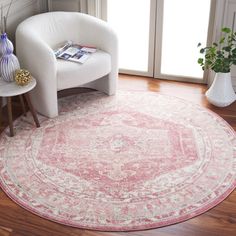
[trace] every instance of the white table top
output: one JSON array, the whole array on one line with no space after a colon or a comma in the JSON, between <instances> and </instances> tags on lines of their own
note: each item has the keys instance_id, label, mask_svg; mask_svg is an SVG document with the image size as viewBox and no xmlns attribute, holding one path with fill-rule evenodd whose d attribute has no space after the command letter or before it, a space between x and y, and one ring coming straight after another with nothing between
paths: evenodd
<instances>
[{"instance_id":1,"label":"white table top","mask_svg":"<svg viewBox=\"0 0 236 236\"><path fill-rule=\"evenodd\" d=\"M0 97L8 97L20 95L28 92L33 89L36 85L36 81L33 77L30 82L30 83L24 86L20 86L18 85L14 82L6 82L0 78Z\"/></svg>"}]
</instances>

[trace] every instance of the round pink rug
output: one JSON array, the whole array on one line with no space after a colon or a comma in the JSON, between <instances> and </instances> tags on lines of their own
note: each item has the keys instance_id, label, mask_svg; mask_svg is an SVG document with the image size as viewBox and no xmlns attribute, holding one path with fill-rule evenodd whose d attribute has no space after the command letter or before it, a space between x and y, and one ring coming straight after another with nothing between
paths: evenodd
<instances>
[{"instance_id":1,"label":"round pink rug","mask_svg":"<svg viewBox=\"0 0 236 236\"><path fill-rule=\"evenodd\" d=\"M115 96L110 97L98 92L92 92L69 97L60 100L60 115L54 119L48 119L41 117L41 127L37 129L24 116L15 122L16 129L16 136L9 138L4 132L0 137L0 181L2 189L17 203L32 212L47 219L75 227L108 231L140 230L168 225L186 220L198 215L215 206L227 197L234 189L236 185L236 144L235 133L225 121L215 114L206 109L183 100L154 93L128 92L120 92Z\"/></svg>"}]
</instances>

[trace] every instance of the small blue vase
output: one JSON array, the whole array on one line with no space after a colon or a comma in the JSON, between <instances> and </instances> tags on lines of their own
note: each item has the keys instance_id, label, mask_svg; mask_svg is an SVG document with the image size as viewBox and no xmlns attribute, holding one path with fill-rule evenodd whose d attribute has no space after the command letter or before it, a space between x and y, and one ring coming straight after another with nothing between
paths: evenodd
<instances>
[{"instance_id":1,"label":"small blue vase","mask_svg":"<svg viewBox=\"0 0 236 236\"><path fill-rule=\"evenodd\" d=\"M13 53L14 48L12 43L8 38L6 33L3 33L0 37L0 53L1 57L0 62L0 71L2 79L7 82L11 82L14 81L15 75L16 70L20 69L20 67L19 62L17 58Z\"/></svg>"}]
</instances>

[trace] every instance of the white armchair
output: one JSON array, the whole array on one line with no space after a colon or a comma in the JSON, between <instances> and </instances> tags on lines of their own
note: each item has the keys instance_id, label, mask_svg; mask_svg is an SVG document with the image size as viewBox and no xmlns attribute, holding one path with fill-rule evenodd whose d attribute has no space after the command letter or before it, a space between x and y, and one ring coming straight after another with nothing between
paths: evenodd
<instances>
[{"instance_id":1,"label":"white armchair","mask_svg":"<svg viewBox=\"0 0 236 236\"><path fill-rule=\"evenodd\" d=\"M113 30L109 27L107 23L99 19L85 14L72 12L51 12L41 14L31 17L24 21L17 27L16 36L16 53L22 67L30 71L33 76L37 81L37 85L31 94L32 103L37 111L43 115L51 118L58 115L57 92L64 89L75 87L87 87L99 90L109 95L115 94L116 90L116 83L118 75L118 46L117 37ZM54 55L53 51L58 45L67 40L71 40L82 45L89 45L100 49L95 53L83 64L61 60L57 60Z\"/></svg>"}]
</instances>

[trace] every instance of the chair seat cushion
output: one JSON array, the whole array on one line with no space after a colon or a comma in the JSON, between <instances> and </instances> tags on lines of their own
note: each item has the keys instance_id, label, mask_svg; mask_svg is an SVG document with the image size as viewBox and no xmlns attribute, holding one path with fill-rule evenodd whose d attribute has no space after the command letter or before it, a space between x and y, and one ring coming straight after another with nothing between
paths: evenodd
<instances>
[{"instance_id":1,"label":"chair seat cushion","mask_svg":"<svg viewBox=\"0 0 236 236\"><path fill-rule=\"evenodd\" d=\"M97 50L95 53L91 54L89 58L82 64L70 61L67 61L59 59L57 61L57 91L69 88L77 87L84 84L100 78L110 73L111 69L111 58L110 54L100 50Z\"/></svg>"}]
</instances>

